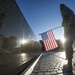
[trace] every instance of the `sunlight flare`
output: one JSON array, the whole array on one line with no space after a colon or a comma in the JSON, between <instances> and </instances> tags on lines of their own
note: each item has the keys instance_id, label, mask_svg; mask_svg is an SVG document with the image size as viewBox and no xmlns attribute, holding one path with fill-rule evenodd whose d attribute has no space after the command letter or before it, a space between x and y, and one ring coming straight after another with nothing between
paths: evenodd
<instances>
[{"instance_id":1,"label":"sunlight flare","mask_svg":"<svg viewBox=\"0 0 75 75\"><path fill-rule=\"evenodd\" d=\"M27 43L27 40L23 39L21 40L21 44L23 44Z\"/></svg>"},{"instance_id":2,"label":"sunlight flare","mask_svg":"<svg viewBox=\"0 0 75 75\"><path fill-rule=\"evenodd\" d=\"M62 43L65 43L66 39L63 37L60 39Z\"/></svg>"}]
</instances>

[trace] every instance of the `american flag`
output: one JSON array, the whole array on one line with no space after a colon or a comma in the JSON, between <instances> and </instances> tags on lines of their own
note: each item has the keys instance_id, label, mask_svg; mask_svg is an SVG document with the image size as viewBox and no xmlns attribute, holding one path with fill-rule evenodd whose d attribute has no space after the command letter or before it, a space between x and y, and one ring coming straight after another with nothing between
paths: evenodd
<instances>
[{"instance_id":1,"label":"american flag","mask_svg":"<svg viewBox=\"0 0 75 75\"><path fill-rule=\"evenodd\" d=\"M52 31L53 30L50 30L46 32L41 34L41 35L44 45L46 51L54 49L58 47L58 45L56 41L55 37Z\"/></svg>"}]
</instances>

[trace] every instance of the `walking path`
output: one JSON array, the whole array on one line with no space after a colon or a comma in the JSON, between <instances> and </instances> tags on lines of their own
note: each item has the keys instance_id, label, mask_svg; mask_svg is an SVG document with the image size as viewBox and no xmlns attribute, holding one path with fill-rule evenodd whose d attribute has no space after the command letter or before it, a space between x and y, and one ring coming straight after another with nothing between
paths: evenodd
<instances>
[{"instance_id":1,"label":"walking path","mask_svg":"<svg viewBox=\"0 0 75 75\"><path fill-rule=\"evenodd\" d=\"M37 64L34 68L33 73L32 71L31 75L75 75L75 68L73 65L73 73L63 73L62 68L64 63L65 65L67 62L65 59L65 53L63 52L46 52L48 53L43 53L42 57L40 59ZM73 62L74 64L75 56L75 51L74 53L73 57L74 55Z\"/></svg>"}]
</instances>

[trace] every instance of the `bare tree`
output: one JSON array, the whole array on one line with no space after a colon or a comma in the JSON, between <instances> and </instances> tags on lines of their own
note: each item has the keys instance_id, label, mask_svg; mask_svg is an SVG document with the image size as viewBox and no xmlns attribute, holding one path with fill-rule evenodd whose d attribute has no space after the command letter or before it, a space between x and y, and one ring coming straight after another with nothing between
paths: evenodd
<instances>
[{"instance_id":1,"label":"bare tree","mask_svg":"<svg viewBox=\"0 0 75 75\"><path fill-rule=\"evenodd\" d=\"M0 13L0 29L1 29L4 17L5 17L5 14L4 13Z\"/></svg>"},{"instance_id":2,"label":"bare tree","mask_svg":"<svg viewBox=\"0 0 75 75\"><path fill-rule=\"evenodd\" d=\"M10 36L9 38L5 38L4 40L3 47L4 49L8 49L9 50L15 48L15 47L17 43L16 42L17 38L14 36Z\"/></svg>"}]
</instances>

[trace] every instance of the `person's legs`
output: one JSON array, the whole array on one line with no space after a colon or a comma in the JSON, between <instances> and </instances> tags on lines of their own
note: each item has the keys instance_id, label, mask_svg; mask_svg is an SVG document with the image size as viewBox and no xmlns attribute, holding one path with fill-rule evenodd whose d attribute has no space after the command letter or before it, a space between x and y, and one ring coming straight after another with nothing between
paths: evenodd
<instances>
[{"instance_id":1,"label":"person's legs","mask_svg":"<svg viewBox=\"0 0 75 75\"><path fill-rule=\"evenodd\" d=\"M73 45L73 38L70 34L69 37L67 34L65 45L66 54L66 58L68 62L67 64L63 66L63 70L64 69L68 71L72 71L72 64L73 52L72 43Z\"/></svg>"},{"instance_id":2,"label":"person's legs","mask_svg":"<svg viewBox=\"0 0 75 75\"><path fill-rule=\"evenodd\" d=\"M72 49L73 39L71 38L67 38L66 41L65 45L66 55L66 59L70 60L71 59L73 58L73 47Z\"/></svg>"}]
</instances>

